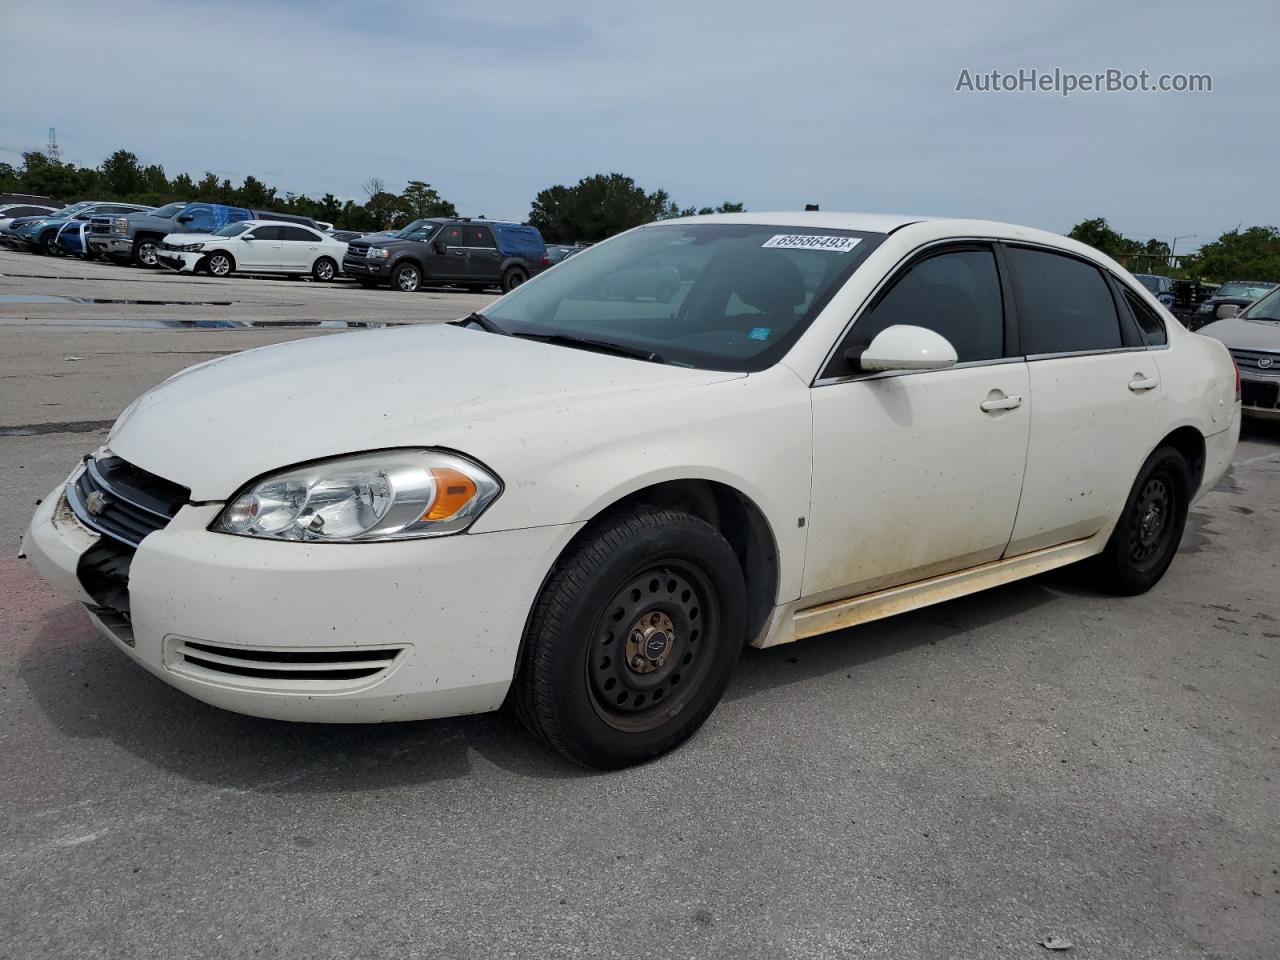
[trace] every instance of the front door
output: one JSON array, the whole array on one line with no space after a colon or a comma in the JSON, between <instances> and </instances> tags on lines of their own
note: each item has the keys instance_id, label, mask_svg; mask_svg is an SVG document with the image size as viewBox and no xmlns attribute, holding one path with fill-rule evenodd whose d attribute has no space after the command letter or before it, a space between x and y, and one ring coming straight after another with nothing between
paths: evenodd
<instances>
[{"instance_id":1,"label":"front door","mask_svg":"<svg viewBox=\"0 0 1280 960\"><path fill-rule=\"evenodd\" d=\"M300 226L285 226L278 228L282 231L281 258L284 270L293 273L309 273L315 261L320 255L321 238L311 230Z\"/></svg>"},{"instance_id":2,"label":"front door","mask_svg":"<svg viewBox=\"0 0 1280 960\"><path fill-rule=\"evenodd\" d=\"M266 224L252 228L245 233L236 255L237 268L247 273L255 270L271 272L281 269L283 228L278 226Z\"/></svg>"},{"instance_id":3,"label":"front door","mask_svg":"<svg viewBox=\"0 0 1280 960\"><path fill-rule=\"evenodd\" d=\"M807 601L819 602L859 594L993 561L1004 553L1017 513L1029 432L1028 370L1012 343L1006 346L1005 298L993 250L984 244L965 244L932 250L903 268L856 321L813 388L813 481L803 591ZM937 331L955 347L960 362L953 368L932 371L868 374L852 371L842 357L847 347L866 346L879 331L896 324L912 324Z\"/></svg>"},{"instance_id":4,"label":"front door","mask_svg":"<svg viewBox=\"0 0 1280 960\"><path fill-rule=\"evenodd\" d=\"M1022 344L1027 355L1031 397L1031 431L1023 495L1009 550L1012 555L1091 536L1117 517L1141 466L1157 441L1158 413L1164 394L1156 361L1127 317L1122 321L1109 284L1095 265L1066 255L1036 248L1011 246L1005 250L1016 295Z\"/></svg>"},{"instance_id":5,"label":"front door","mask_svg":"<svg viewBox=\"0 0 1280 960\"><path fill-rule=\"evenodd\" d=\"M430 243L430 250L427 263L427 276L430 281L448 281L453 282L464 281L468 274L467 262L468 252L463 224L453 223L443 226ZM444 245L444 253L439 252L440 245Z\"/></svg>"}]
</instances>

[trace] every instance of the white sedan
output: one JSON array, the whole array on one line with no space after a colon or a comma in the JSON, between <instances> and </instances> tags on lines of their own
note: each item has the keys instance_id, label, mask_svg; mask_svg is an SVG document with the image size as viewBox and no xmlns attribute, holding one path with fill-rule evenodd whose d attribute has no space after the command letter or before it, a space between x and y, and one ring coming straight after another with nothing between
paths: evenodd
<instances>
[{"instance_id":1,"label":"white sedan","mask_svg":"<svg viewBox=\"0 0 1280 960\"><path fill-rule=\"evenodd\" d=\"M507 702L540 739L580 763L613 767L654 757L687 739L716 707L744 645L773 646L932 604L1076 562L1088 562L1101 589L1129 595L1155 586L1176 554L1189 506L1223 476L1238 441L1239 379L1223 344L1186 331L1118 264L1093 249L1049 233L999 223L823 213L715 215L646 225L592 247L460 322L310 339L213 360L182 372L139 398L119 418L109 436L36 510L24 547L39 572L85 606L95 624L126 656L197 699L243 713L298 721L396 721L490 711ZM614 280L651 267L680 278L669 300Z\"/></svg>"},{"instance_id":2,"label":"white sedan","mask_svg":"<svg viewBox=\"0 0 1280 960\"><path fill-rule=\"evenodd\" d=\"M234 222L211 234L185 233L168 234L157 251L158 263L179 272L205 272L214 277L224 277L233 272L257 274L281 273L299 276L309 274L318 281L332 281L337 275L347 248L346 243L302 225L259 220Z\"/></svg>"}]
</instances>

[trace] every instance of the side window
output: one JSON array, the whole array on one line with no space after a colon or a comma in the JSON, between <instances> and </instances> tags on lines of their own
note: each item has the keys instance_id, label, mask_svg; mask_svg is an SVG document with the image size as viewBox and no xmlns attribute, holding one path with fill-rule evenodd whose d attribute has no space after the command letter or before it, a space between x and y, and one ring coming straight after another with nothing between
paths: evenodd
<instances>
[{"instance_id":1,"label":"side window","mask_svg":"<svg viewBox=\"0 0 1280 960\"><path fill-rule=\"evenodd\" d=\"M185 208L181 213L191 216L191 220L185 223L185 229L189 232L211 232L219 227L215 224L212 210L208 205L194 204Z\"/></svg>"},{"instance_id":2,"label":"side window","mask_svg":"<svg viewBox=\"0 0 1280 960\"><path fill-rule=\"evenodd\" d=\"M460 247L465 245L464 232L461 225L453 224L444 226L440 233L436 238L437 241L442 241L450 247Z\"/></svg>"},{"instance_id":3,"label":"side window","mask_svg":"<svg viewBox=\"0 0 1280 960\"><path fill-rule=\"evenodd\" d=\"M283 231L286 229L275 225L263 225L251 231L255 239L269 241L278 241L284 239Z\"/></svg>"},{"instance_id":4,"label":"side window","mask_svg":"<svg viewBox=\"0 0 1280 960\"><path fill-rule=\"evenodd\" d=\"M285 226L280 228L283 232L283 240L312 243L318 242L319 238L311 232L300 227L289 226Z\"/></svg>"},{"instance_id":5,"label":"side window","mask_svg":"<svg viewBox=\"0 0 1280 960\"><path fill-rule=\"evenodd\" d=\"M1155 310L1124 284L1117 282L1123 294L1124 301L1140 328L1144 342L1151 346L1160 346L1167 344L1167 333L1163 322Z\"/></svg>"},{"instance_id":6,"label":"side window","mask_svg":"<svg viewBox=\"0 0 1280 960\"><path fill-rule=\"evenodd\" d=\"M845 346L867 346L875 335L891 325L907 324L928 328L945 337L954 347L960 363L996 359L1003 355L1004 321L1000 282L994 255L990 249L966 249L940 253L913 264L897 277L866 313L856 321Z\"/></svg>"},{"instance_id":7,"label":"side window","mask_svg":"<svg viewBox=\"0 0 1280 960\"><path fill-rule=\"evenodd\" d=\"M495 248L496 246L490 228L483 226L467 226L464 232L466 246L473 247Z\"/></svg>"},{"instance_id":8,"label":"side window","mask_svg":"<svg viewBox=\"0 0 1280 960\"><path fill-rule=\"evenodd\" d=\"M1113 349L1122 347L1122 337L1114 301L1100 271L1091 265L1064 255L1018 247L1008 247L1008 259L1012 272L1024 354L1035 355Z\"/></svg>"}]
</instances>

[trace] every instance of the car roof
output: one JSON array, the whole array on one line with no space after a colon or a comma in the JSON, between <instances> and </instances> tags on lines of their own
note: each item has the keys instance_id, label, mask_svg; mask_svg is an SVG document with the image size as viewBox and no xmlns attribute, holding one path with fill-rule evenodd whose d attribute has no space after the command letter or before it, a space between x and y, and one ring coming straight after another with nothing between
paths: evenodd
<instances>
[{"instance_id":1,"label":"car roof","mask_svg":"<svg viewBox=\"0 0 1280 960\"><path fill-rule=\"evenodd\" d=\"M256 218L239 221L233 221L233 223L241 223L251 225L256 225L267 224L276 225L299 226L313 230L319 233L325 232L318 228L304 222L291 220L279 220L268 218Z\"/></svg>"}]
</instances>

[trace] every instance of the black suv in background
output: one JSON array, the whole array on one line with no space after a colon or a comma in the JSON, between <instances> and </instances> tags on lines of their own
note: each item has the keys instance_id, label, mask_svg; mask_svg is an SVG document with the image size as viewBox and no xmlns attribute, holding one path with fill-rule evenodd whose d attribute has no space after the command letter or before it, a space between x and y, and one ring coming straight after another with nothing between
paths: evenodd
<instances>
[{"instance_id":1,"label":"black suv in background","mask_svg":"<svg viewBox=\"0 0 1280 960\"><path fill-rule=\"evenodd\" d=\"M391 237L350 241L342 271L365 286L384 284L404 292L413 292L425 285L455 285L478 291L496 284L506 293L549 265L544 241L537 228L524 224L468 218L431 218L414 221Z\"/></svg>"}]
</instances>

